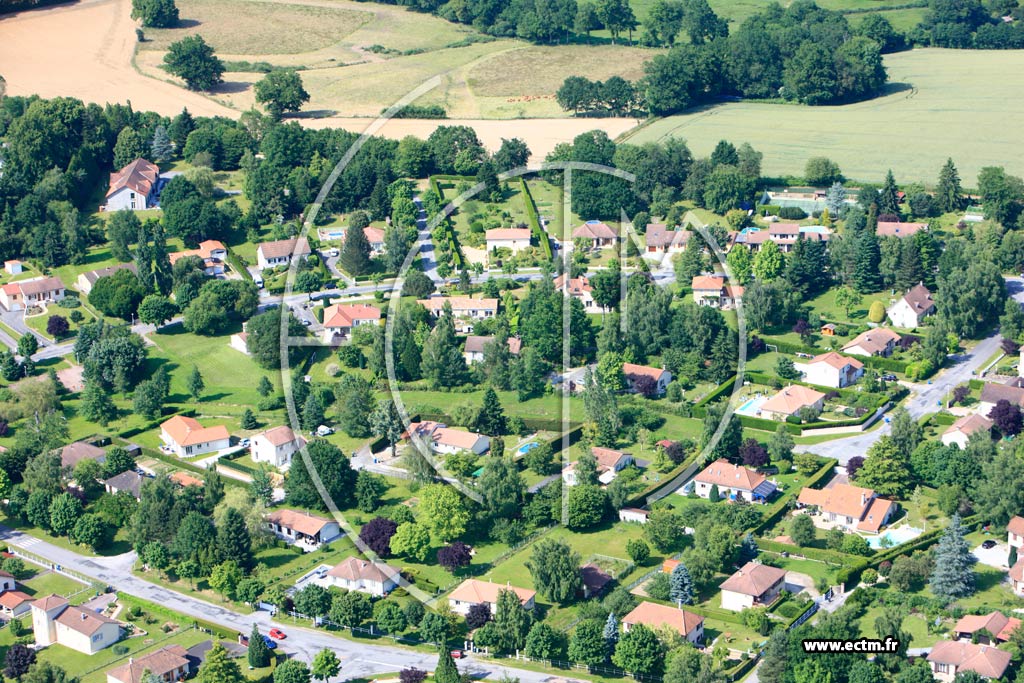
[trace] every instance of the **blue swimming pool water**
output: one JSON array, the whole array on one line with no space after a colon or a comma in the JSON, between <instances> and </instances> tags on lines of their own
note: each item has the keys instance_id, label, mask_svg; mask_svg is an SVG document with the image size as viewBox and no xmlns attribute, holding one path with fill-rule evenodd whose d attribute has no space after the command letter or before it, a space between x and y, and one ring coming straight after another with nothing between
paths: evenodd
<instances>
[{"instance_id":1,"label":"blue swimming pool water","mask_svg":"<svg viewBox=\"0 0 1024 683\"><path fill-rule=\"evenodd\" d=\"M877 536L867 537L867 541L869 546L874 549L879 549L885 547L893 547L909 541L915 538L923 533L923 530L907 526L903 526L898 528L889 530ZM888 545L883 545L883 538L889 541Z\"/></svg>"},{"instance_id":2,"label":"blue swimming pool water","mask_svg":"<svg viewBox=\"0 0 1024 683\"><path fill-rule=\"evenodd\" d=\"M530 442L522 445L518 450L519 455L525 454L539 445L537 442Z\"/></svg>"}]
</instances>

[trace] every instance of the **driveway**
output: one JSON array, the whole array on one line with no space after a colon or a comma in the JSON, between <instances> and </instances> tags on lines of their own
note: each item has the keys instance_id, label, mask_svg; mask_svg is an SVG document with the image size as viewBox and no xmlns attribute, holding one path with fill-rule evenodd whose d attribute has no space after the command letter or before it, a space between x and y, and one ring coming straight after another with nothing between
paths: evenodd
<instances>
[{"instance_id":1,"label":"driveway","mask_svg":"<svg viewBox=\"0 0 1024 683\"><path fill-rule=\"evenodd\" d=\"M1006 571L1008 570L1009 547L1006 543L998 542L993 548L986 549L979 545L971 551L977 559L979 563L998 569Z\"/></svg>"}]
</instances>

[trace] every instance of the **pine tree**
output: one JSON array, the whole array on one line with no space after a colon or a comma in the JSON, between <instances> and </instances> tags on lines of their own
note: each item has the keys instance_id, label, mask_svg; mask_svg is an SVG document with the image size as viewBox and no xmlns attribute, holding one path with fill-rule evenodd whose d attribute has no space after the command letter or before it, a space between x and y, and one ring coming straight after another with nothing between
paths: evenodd
<instances>
[{"instance_id":1,"label":"pine tree","mask_svg":"<svg viewBox=\"0 0 1024 683\"><path fill-rule=\"evenodd\" d=\"M168 161L172 158L174 150L173 145L166 129L163 125L158 125L154 131L150 147L151 154L154 162L161 163Z\"/></svg>"},{"instance_id":2,"label":"pine tree","mask_svg":"<svg viewBox=\"0 0 1024 683\"><path fill-rule=\"evenodd\" d=\"M933 593L937 596L952 600L972 595L976 590L973 566L976 561L964 536L964 532L959 515L955 513L937 547L934 567L929 584Z\"/></svg>"},{"instance_id":3,"label":"pine tree","mask_svg":"<svg viewBox=\"0 0 1024 683\"><path fill-rule=\"evenodd\" d=\"M174 118L168 130L168 133L175 147L176 151L179 155L184 148L188 136L196 126L190 113L187 108L183 108L182 112Z\"/></svg>"},{"instance_id":4,"label":"pine tree","mask_svg":"<svg viewBox=\"0 0 1024 683\"><path fill-rule=\"evenodd\" d=\"M619 639L619 625L618 620L614 612L610 612L606 621L602 634L609 654L610 655Z\"/></svg>"},{"instance_id":5,"label":"pine tree","mask_svg":"<svg viewBox=\"0 0 1024 683\"><path fill-rule=\"evenodd\" d=\"M898 290L905 291L923 281L925 274L921 261L920 249L916 240L912 239L905 239L900 242L901 246L900 261L895 283Z\"/></svg>"},{"instance_id":6,"label":"pine tree","mask_svg":"<svg viewBox=\"0 0 1024 683\"><path fill-rule=\"evenodd\" d=\"M482 433L493 437L506 433L506 417L498 397L493 388L488 387L484 394L482 407L476 423L476 429Z\"/></svg>"},{"instance_id":7,"label":"pine tree","mask_svg":"<svg viewBox=\"0 0 1024 683\"><path fill-rule=\"evenodd\" d=\"M875 232L877 224L877 208L873 203L868 216L868 224L857 240L856 260L853 281L855 289L861 293L872 293L880 290L882 286L882 278L879 267L881 259L880 247Z\"/></svg>"},{"instance_id":8,"label":"pine tree","mask_svg":"<svg viewBox=\"0 0 1024 683\"><path fill-rule=\"evenodd\" d=\"M224 560L234 560L242 567L247 569L252 566L253 555L252 557L251 537L246 524L244 516L236 508L230 507L226 510L220 526L217 530L217 538L216 542L218 555Z\"/></svg>"},{"instance_id":9,"label":"pine tree","mask_svg":"<svg viewBox=\"0 0 1024 683\"><path fill-rule=\"evenodd\" d=\"M309 393L304 404L302 412L302 428L309 432L313 432L323 423L325 418L323 405L318 393L314 391Z\"/></svg>"},{"instance_id":10,"label":"pine tree","mask_svg":"<svg viewBox=\"0 0 1024 683\"><path fill-rule=\"evenodd\" d=\"M749 561L757 557L759 550L756 540L751 533L748 532L744 537L741 543L740 554L742 561Z\"/></svg>"},{"instance_id":11,"label":"pine tree","mask_svg":"<svg viewBox=\"0 0 1024 683\"><path fill-rule=\"evenodd\" d=\"M833 219L837 219L841 217L846 204L847 193L842 183L837 181L833 183L826 194L826 205L830 215Z\"/></svg>"},{"instance_id":12,"label":"pine tree","mask_svg":"<svg viewBox=\"0 0 1024 683\"><path fill-rule=\"evenodd\" d=\"M158 221L148 221L151 225L152 245L150 255L152 259L152 289L164 295L170 295L173 284L173 273L166 244L166 237L162 223Z\"/></svg>"},{"instance_id":13,"label":"pine tree","mask_svg":"<svg viewBox=\"0 0 1024 683\"><path fill-rule=\"evenodd\" d=\"M884 184L879 194L878 202L879 214L899 216L900 212L898 192L898 188L891 169L887 173Z\"/></svg>"},{"instance_id":14,"label":"pine tree","mask_svg":"<svg viewBox=\"0 0 1024 683\"><path fill-rule=\"evenodd\" d=\"M352 221L345 233L345 237L339 260L340 265L350 276L358 276L368 273L371 266L370 255L371 251L369 243L362 228L358 222Z\"/></svg>"},{"instance_id":15,"label":"pine tree","mask_svg":"<svg viewBox=\"0 0 1024 683\"><path fill-rule=\"evenodd\" d=\"M256 668L267 667L270 663L272 653L267 645L256 624L254 623L249 637L247 657L249 666Z\"/></svg>"},{"instance_id":16,"label":"pine tree","mask_svg":"<svg viewBox=\"0 0 1024 683\"><path fill-rule=\"evenodd\" d=\"M687 605L693 604L694 596L692 579L684 563L680 562L672 571L670 575L670 599L680 605L684 604Z\"/></svg>"},{"instance_id":17,"label":"pine tree","mask_svg":"<svg viewBox=\"0 0 1024 683\"><path fill-rule=\"evenodd\" d=\"M450 651L447 647L442 647L440 653L437 665L433 677L434 683L461 683L461 678L456 665Z\"/></svg>"},{"instance_id":18,"label":"pine tree","mask_svg":"<svg viewBox=\"0 0 1024 683\"><path fill-rule=\"evenodd\" d=\"M961 208L963 204L961 183L958 171L951 158L948 158L940 173L935 195L935 201L940 210L945 213L957 211Z\"/></svg>"},{"instance_id":19,"label":"pine tree","mask_svg":"<svg viewBox=\"0 0 1024 683\"><path fill-rule=\"evenodd\" d=\"M242 430L255 430L259 424L254 414L250 408L246 408L243 413L240 419L240 425Z\"/></svg>"},{"instance_id":20,"label":"pine tree","mask_svg":"<svg viewBox=\"0 0 1024 683\"><path fill-rule=\"evenodd\" d=\"M194 400L198 401L202 393L205 388L205 384L201 374L197 366L194 364L192 370L187 380L187 387L190 394Z\"/></svg>"},{"instance_id":21,"label":"pine tree","mask_svg":"<svg viewBox=\"0 0 1024 683\"><path fill-rule=\"evenodd\" d=\"M198 683L243 683L246 679L242 672L238 663L229 657L226 650L218 643L213 646L199 670Z\"/></svg>"},{"instance_id":22,"label":"pine tree","mask_svg":"<svg viewBox=\"0 0 1024 683\"><path fill-rule=\"evenodd\" d=\"M423 347L422 360L422 372L425 379L429 380L434 387L453 387L461 384L466 372L466 365L456 333L450 302L445 302L443 312Z\"/></svg>"},{"instance_id":23,"label":"pine tree","mask_svg":"<svg viewBox=\"0 0 1024 683\"><path fill-rule=\"evenodd\" d=\"M261 376L260 380L257 386L257 391L261 397L267 398L274 390L273 386L269 379L265 376Z\"/></svg>"}]
</instances>

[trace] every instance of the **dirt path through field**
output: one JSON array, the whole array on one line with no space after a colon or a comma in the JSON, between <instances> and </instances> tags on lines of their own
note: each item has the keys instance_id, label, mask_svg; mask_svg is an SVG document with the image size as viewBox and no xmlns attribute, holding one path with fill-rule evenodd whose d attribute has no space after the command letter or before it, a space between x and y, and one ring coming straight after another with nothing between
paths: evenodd
<instances>
[{"instance_id":1,"label":"dirt path through field","mask_svg":"<svg viewBox=\"0 0 1024 683\"><path fill-rule=\"evenodd\" d=\"M185 106L195 115L236 117L241 113L200 94L190 92L169 82L144 76L132 66L136 24L130 17L130 0L83 0L79 3L9 15L0 20L0 74L7 80L7 92L11 95L39 94L44 97L70 96L101 104L130 101L136 110L150 110L174 116ZM473 127L489 149L497 150L503 138L519 137L525 140L533 153L533 161L539 161L559 143L569 141L582 132L598 128L615 137L637 125L634 119L545 119L487 120L466 118L443 120L397 119L388 122L379 133L395 140L410 134L426 138L438 125L467 125ZM361 133L372 121L368 118L329 117L301 120L302 124L314 128L338 127ZM452 75L452 87L467 88L464 69ZM324 0L300 0L315 3ZM348 4L331 2L335 6Z\"/></svg>"}]
</instances>

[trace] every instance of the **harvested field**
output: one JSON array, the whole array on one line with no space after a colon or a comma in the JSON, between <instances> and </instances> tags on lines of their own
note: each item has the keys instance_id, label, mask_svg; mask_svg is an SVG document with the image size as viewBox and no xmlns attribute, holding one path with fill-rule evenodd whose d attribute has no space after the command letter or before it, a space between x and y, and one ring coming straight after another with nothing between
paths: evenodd
<instances>
[{"instance_id":1,"label":"harvested field","mask_svg":"<svg viewBox=\"0 0 1024 683\"><path fill-rule=\"evenodd\" d=\"M183 27L171 29L146 29L147 41L140 48L147 50L166 50L169 45L187 35L200 34L220 55L264 55L271 51L276 54L303 53L323 48L338 42L375 18L370 12L319 6L280 4L250 0L177 0Z\"/></svg>"},{"instance_id":2,"label":"harvested field","mask_svg":"<svg viewBox=\"0 0 1024 683\"><path fill-rule=\"evenodd\" d=\"M953 157L967 186L974 186L981 166L1003 165L1014 175L1024 175L1024 128L1014 124L1024 106L1024 51L981 51L928 48L889 55L885 58L891 81L890 95L859 103L830 107L733 102L655 121L627 137L628 142L645 142L674 136L686 139L696 155L708 155L718 140L748 141L764 154L764 172L769 175L801 175L807 158L822 155L835 159L849 178L879 181L890 167L899 181L934 183L946 157Z\"/></svg>"},{"instance_id":3,"label":"harvested field","mask_svg":"<svg viewBox=\"0 0 1024 683\"><path fill-rule=\"evenodd\" d=\"M177 114L185 105L195 115L238 115L226 107L200 94L189 92L172 84L153 80L138 73L131 65L132 54L136 44L135 23L130 17L130 0L84 0L78 4L31 11L4 17L0 22L0 63L9 95L71 96L99 104L131 101L135 109L156 111L166 114Z\"/></svg>"}]
</instances>

